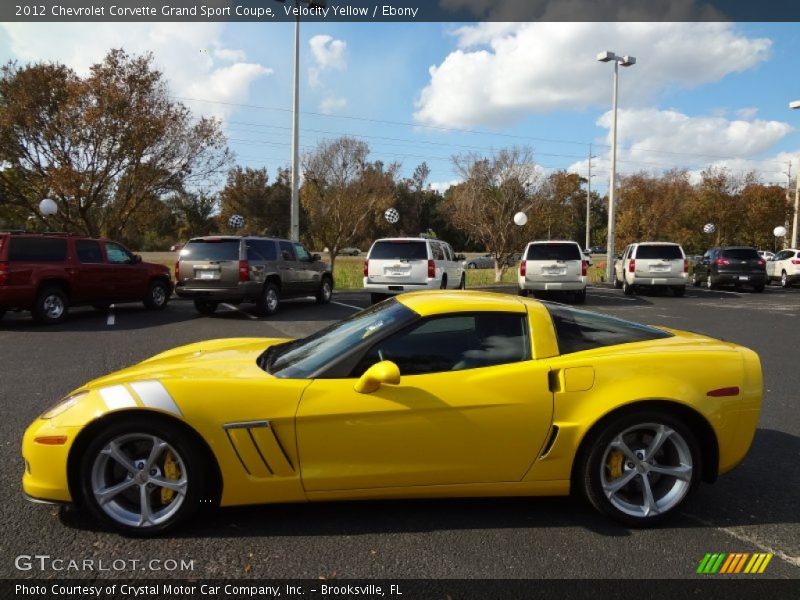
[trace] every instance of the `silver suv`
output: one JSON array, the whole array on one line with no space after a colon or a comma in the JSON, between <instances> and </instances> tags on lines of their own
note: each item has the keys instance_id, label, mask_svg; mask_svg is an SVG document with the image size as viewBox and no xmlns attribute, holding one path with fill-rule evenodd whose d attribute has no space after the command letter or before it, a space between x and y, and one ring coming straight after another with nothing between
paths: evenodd
<instances>
[{"instance_id":1,"label":"silver suv","mask_svg":"<svg viewBox=\"0 0 800 600\"><path fill-rule=\"evenodd\" d=\"M244 302L254 302L262 315L271 315L277 312L281 298L315 296L318 303L330 302L334 285L330 265L321 261L319 255L310 253L302 244L283 239L231 236L206 236L190 239L183 248L175 266L176 290L177 296L193 299L196 308L201 314L212 315L220 303L238 304Z\"/></svg>"},{"instance_id":2,"label":"silver suv","mask_svg":"<svg viewBox=\"0 0 800 600\"><path fill-rule=\"evenodd\" d=\"M679 244L667 242L645 242L631 244L627 246L620 259L615 262L615 287L621 288L626 295L633 295L638 287L653 287L670 288L676 297L683 297L688 278L688 261L682 248Z\"/></svg>"}]
</instances>

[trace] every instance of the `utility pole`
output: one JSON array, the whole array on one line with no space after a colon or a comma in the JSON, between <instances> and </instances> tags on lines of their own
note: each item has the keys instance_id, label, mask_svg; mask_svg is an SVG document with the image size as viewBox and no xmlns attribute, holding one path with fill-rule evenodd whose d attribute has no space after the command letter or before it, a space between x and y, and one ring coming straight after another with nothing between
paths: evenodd
<instances>
[{"instance_id":1,"label":"utility pole","mask_svg":"<svg viewBox=\"0 0 800 600\"><path fill-rule=\"evenodd\" d=\"M592 169L592 160L594 157L592 154L592 146L590 142L589 148L588 165L587 188L586 217L585 250L590 248L590 238L591 198L591 179L593 176L591 171Z\"/></svg>"},{"instance_id":2,"label":"utility pole","mask_svg":"<svg viewBox=\"0 0 800 600\"><path fill-rule=\"evenodd\" d=\"M792 227L791 248L796 249L798 241L798 210L800 207L800 167L795 176L795 180L796 184L795 187L794 210Z\"/></svg>"},{"instance_id":3,"label":"utility pole","mask_svg":"<svg viewBox=\"0 0 800 600\"><path fill-rule=\"evenodd\" d=\"M296 17L294 33L293 97L292 112L292 149L291 194L290 217L290 240L299 242L299 123L299 64L300 42L300 17L298 12ZM299 0L295 0L295 8L299 8Z\"/></svg>"}]
</instances>

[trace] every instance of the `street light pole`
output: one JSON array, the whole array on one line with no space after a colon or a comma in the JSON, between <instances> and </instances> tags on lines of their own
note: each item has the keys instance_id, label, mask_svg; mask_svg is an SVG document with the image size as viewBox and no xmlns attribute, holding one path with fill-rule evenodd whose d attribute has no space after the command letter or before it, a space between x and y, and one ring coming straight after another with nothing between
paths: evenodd
<instances>
[{"instance_id":1,"label":"street light pole","mask_svg":"<svg viewBox=\"0 0 800 600\"><path fill-rule=\"evenodd\" d=\"M609 197L607 239L607 261L606 276L608 283L614 280L615 231L615 209L616 175L617 135L617 120L619 65L627 67L636 64L635 56L618 56L613 52L607 51L598 54L597 60L601 62L614 61L612 109L612 143L611 166L609 185Z\"/></svg>"},{"instance_id":2,"label":"street light pole","mask_svg":"<svg viewBox=\"0 0 800 600\"><path fill-rule=\"evenodd\" d=\"M292 156L291 187L290 232L290 240L299 242L299 64L300 42L300 18L298 13L295 20L294 43L294 72L293 93ZM299 0L295 0L295 7L299 9Z\"/></svg>"},{"instance_id":3,"label":"street light pole","mask_svg":"<svg viewBox=\"0 0 800 600\"><path fill-rule=\"evenodd\" d=\"M800 207L800 167L799 167L796 174L796 184L794 204L794 210L792 227L791 248L797 249L798 235L798 214ZM800 100L790 102L789 107L792 109L800 109Z\"/></svg>"},{"instance_id":4,"label":"street light pole","mask_svg":"<svg viewBox=\"0 0 800 600\"><path fill-rule=\"evenodd\" d=\"M590 249L591 235L590 221L591 217L591 179L593 176L591 171L592 167L592 160L594 157L592 154L592 146L590 143L589 148L588 164L587 187L586 219L585 249Z\"/></svg>"}]
</instances>

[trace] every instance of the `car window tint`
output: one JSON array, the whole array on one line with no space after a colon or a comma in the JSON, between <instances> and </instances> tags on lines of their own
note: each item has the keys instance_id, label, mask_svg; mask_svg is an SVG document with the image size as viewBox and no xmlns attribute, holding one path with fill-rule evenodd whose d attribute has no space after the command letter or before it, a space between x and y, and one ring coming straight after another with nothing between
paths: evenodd
<instances>
[{"instance_id":1,"label":"car window tint","mask_svg":"<svg viewBox=\"0 0 800 600\"><path fill-rule=\"evenodd\" d=\"M614 345L671 337L673 335L662 330L617 318L554 304L544 303L549 312L555 328L559 350L561 354L566 354Z\"/></svg>"},{"instance_id":2,"label":"car window tint","mask_svg":"<svg viewBox=\"0 0 800 600\"><path fill-rule=\"evenodd\" d=\"M132 256L122 247L114 243L107 242L105 245L108 262L114 264L128 264L132 262Z\"/></svg>"},{"instance_id":3,"label":"car window tint","mask_svg":"<svg viewBox=\"0 0 800 600\"><path fill-rule=\"evenodd\" d=\"M23 238L11 237L9 252L9 261L16 261L41 262L62 262L66 260L67 254L67 239L45 238Z\"/></svg>"},{"instance_id":4,"label":"car window tint","mask_svg":"<svg viewBox=\"0 0 800 600\"><path fill-rule=\"evenodd\" d=\"M307 261L310 259L310 255L306 248L302 244L296 243L294 245L295 253L296 251L297 260L302 261Z\"/></svg>"},{"instance_id":5,"label":"car window tint","mask_svg":"<svg viewBox=\"0 0 800 600\"><path fill-rule=\"evenodd\" d=\"M274 261L277 257L276 243L271 240L246 240L247 258L251 261Z\"/></svg>"},{"instance_id":6,"label":"car window tint","mask_svg":"<svg viewBox=\"0 0 800 600\"><path fill-rule=\"evenodd\" d=\"M726 249L722 251L721 255L725 258L737 260L760 260L756 250L752 248L733 248L731 249Z\"/></svg>"},{"instance_id":7,"label":"car window tint","mask_svg":"<svg viewBox=\"0 0 800 600\"><path fill-rule=\"evenodd\" d=\"M370 252L369 259L396 259L419 260L424 260L428 258L426 242L421 241L379 241L374 244Z\"/></svg>"},{"instance_id":8,"label":"car window tint","mask_svg":"<svg viewBox=\"0 0 800 600\"><path fill-rule=\"evenodd\" d=\"M239 256L240 240L228 238L211 238L207 239L202 239L190 240L181 251L180 254L182 260L213 261L230 261L239 260Z\"/></svg>"},{"instance_id":9,"label":"car window tint","mask_svg":"<svg viewBox=\"0 0 800 600\"><path fill-rule=\"evenodd\" d=\"M79 262L86 264L90 264L103 263L104 261L99 242L91 240L75 240L75 248Z\"/></svg>"},{"instance_id":10,"label":"car window tint","mask_svg":"<svg viewBox=\"0 0 800 600\"><path fill-rule=\"evenodd\" d=\"M679 246L675 245L639 245L636 252L636 259L665 259L670 260L679 259L683 259L683 255Z\"/></svg>"},{"instance_id":11,"label":"car window tint","mask_svg":"<svg viewBox=\"0 0 800 600\"><path fill-rule=\"evenodd\" d=\"M503 313L477 313L473 314L428 318L375 344L365 355L354 370L353 377L359 377L371 366L382 360L388 360L397 364L402 375L414 375L477 368L523 361L530 358L527 330L524 315Z\"/></svg>"},{"instance_id":12,"label":"car window tint","mask_svg":"<svg viewBox=\"0 0 800 600\"><path fill-rule=\"evenodd\" d=\"M540 260L546 261L571 260L582 260L582 255L577 244L571 243L546 243L542 244L533 244L529 246L526 259L531 261Z\"/></svg>"},{"instance_id":13,"label":"car window tint","mask_svg":"<svg viewBox=\"0 0 800 600\"><path fill-rule=\"evenodd\" d=\"M444 244L445 259L448 261L454 261L452 248L447 244Z\"/></svg>"}]
</instances>

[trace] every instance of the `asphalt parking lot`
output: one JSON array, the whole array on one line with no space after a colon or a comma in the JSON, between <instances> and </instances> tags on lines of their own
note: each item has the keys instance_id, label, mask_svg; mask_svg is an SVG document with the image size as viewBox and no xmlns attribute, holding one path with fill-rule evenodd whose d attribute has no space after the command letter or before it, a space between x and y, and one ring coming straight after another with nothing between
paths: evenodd
<instances>
[{"instance_id":1,"label":"asphalt parking lot","mask_svg":"<svg viewBox=\"0 0 800 600\"><path fill-rule=\"evenodd\" d=\"M554 498L360 502L227 508L174 534L154 540L129 539L98 529L70 510L26 503L21 494L20 436L29 422L65 393L88 380L178 345L210 338L245 336L304 336L367 305L365 293L338 293L330 306L316 306L311 299L286 302L276 317L257 319L248 309L222 308L214 318L199 317L190 303L174 300L164 312L151 313L134 304L117 307L108 313L77 308L66 323L49 329L35 325L27 314L9 315L0 323L0 455L4 467L0 473L1 577L86 576L81 572L18 571L15 556L44 554L55 558L112 561L119 559L194 560L194 570L171 574L177 577L396 578L524 578L535 577L640 578L690 578L706 552L770 552L776 554L764 576L799 578L800 574L800 435L798 344L800 337L800 289L768 288L763 294L688 288L685 298L654 294L629 297L611 288L589 288L586 308L639 321L696 331L745 345L760 353L765 379L765 400L757 438L744 464L712 485L703 484L678 517L664 527L651 530L630 530L606 520L578 500ZM148 577L165 575L144 569L123 575Z\"/></svg>"}]
</instances>

